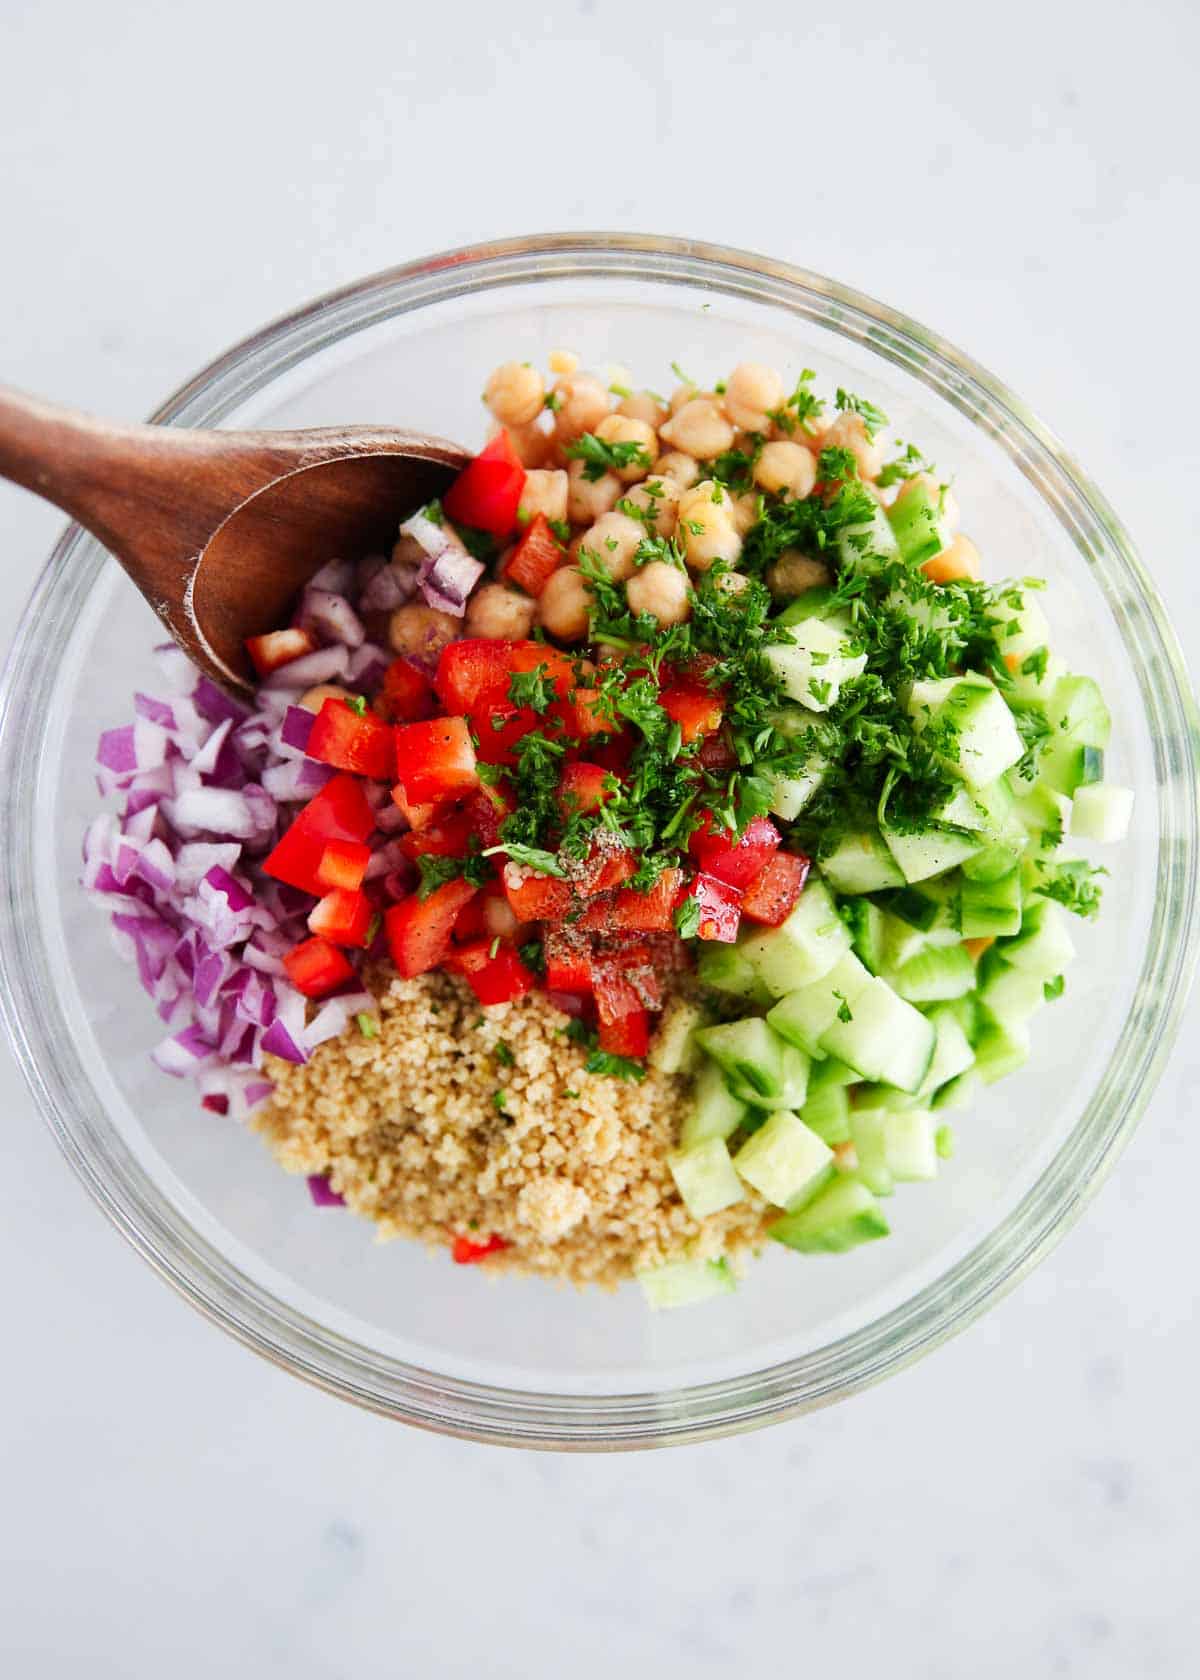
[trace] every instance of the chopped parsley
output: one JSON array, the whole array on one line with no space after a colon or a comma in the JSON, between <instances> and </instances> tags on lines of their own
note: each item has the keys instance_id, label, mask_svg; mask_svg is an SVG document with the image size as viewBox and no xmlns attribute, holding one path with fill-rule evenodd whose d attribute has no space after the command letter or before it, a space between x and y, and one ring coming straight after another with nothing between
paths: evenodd
<instances>
[{"instance_id":1,"label":"chopped parsley","mask_svg":"<svg viewBox=\"0 0 1200 1680\"><path fill-rule=\"evenodd\" d=\"M612 442L599 438L593 433L585 432L566 447L565 454L570 459L578 459L584 462L584 478L590 482L596 482L608 472L615 472L634 466L650 466L650 457L643 444L635 440Z\"/></svg>"},{"instance_id":2,"label":"chopped parsley","mask_svg":"<svg viewBox=\"0 0 1200 1680\"><path fill-rule=\"evenodd\" d=\"M356 1024L361 1035L366 1038L374 1038L378 1036L378 1022L375 1016L366 1012L361 1012L355 1015Z\"/></svg>"},{"instance_id":3,"label":"chopped parsley","mask_svg":"<svg viewBox=\"0 0 1200 1680\"><path fill-rule=\"evenodd\" d=\"M645 1079L647 1070L640 1061L617 1054L597 1049L591 1052L585 1064L585 1072L641 1082Z\"/></svg>"},{"instance_id":4,"label":"chopped parsley","mask_svg":"<svg viewBox=\"0 0 1200 1680\"><path fill-rule=\"evenodd\" d=\"M546 713L555 698L556 690L547 664L541 663L534 670L513 672L509 682L509 697L514 706L527 707L540 714Z\"/></svg>"},{"instance_id":5,"label":"chopped parsley","mask_svg":"<svg viewBox=\"0 0 1200 1680\"><path fill-rule=\"evenodd\" d=\"M832 996L838 1000L839 1006L837 1012L837 1019L844 1024L850 1023L853 1019L853 1015L846 997L844 993L834 989Z\"/></svg>"},{"instance_id":6,"label":"chopped parsley","mask_svg":"<svg viewBox=\"0 0 1200 1680\"><path fill-rule=\"evenodd\" d=\"M1046 1001L1053 1001L1062 995L1065 989L1065 977L1060 974L1044 982L1043 990Z\"/></svg>"},{"instance_id":7,"label":"chopped parsley","mask_svg":"<svg viewBox=\"0 0 1200 1680\"><path fill-rule=\"evenodd\" d=\"M365 696L361 695L346 697L345 702L346 706L359 718L366 718L368 703Z\"/></svg>"},{"instance_id":8,"label":"chopped parsley","mask_svg":"<svg viewBox=\"0 0 1200 1680\"><path fill-rule=\"evenodd\" d=\"M1080 858L1056 863L1038 862L1039 878L1036 891L1062 905L1076 915L1090 919L1097 915L1101 904L1102 890L1097 878L1109 872L1101 866L1092 866Z\"/></svg>"},{"instance_id":9,"label":"chopped parsley","mask_svg":"<svg viewBox=\"0 0 1200 1680\"><path fill-rule=\"evenodd\" d=\"M676 933L683 939L693 938L698 933L701 917L700 906L694 896L689 896L678 905L674 913L674 924Z\"/></svg>"},{"instance_id":10,"label":"chopped parsley","mask_svg":"<svg viewBox=\"0 0 1200 1680\"><path fill-rule=\"evenodd\" d=\"M512 862L530 869L539 874L565 878L566 872L556 855L548 850L514 841L506 841L485 850L482 855L486 857L504 853Z\"/></svg>"},{"instance_id":11,"label":"chopped parsley","mask_svg":"<svg viewBox=\"0 0 1200 1680\"><path fill-rule=\"evenodd\" d=\"M515 1058L507 1042L502 1039L497 1041L494 1047L494 1052L496 1059L502 1066L511 1067L515 1064Z\"/></svg>"},{"instance_id":12,"label":"chopped parsley","mask_svg":"<svg viewBox=\"0 0 1200 1680\"><path fill-rule=\"evenodd\" d=\"M497 1114L506 1119L513 1118L506 1106L507 1102L507 1092L503 1089L497 1089L492 1094L492 1103Z\"/></svg>"},{"instance_id":13,"label":"chopped parsley","mask_svg":"<svg viewBox=\"0 0 1200 1680\"><path fill-rule=\"evenodd\" d=\"M492 875L491 866L484 861L486 854L473 852L461 857L442 856L430 853L423 853L416 859L420 877L417 893L418 898L423 901L449 882L460 878L475 886L482 886Z\"/></svg>"},{"instance_id":14,"label":"chopped parsley","mask_svg":"<svg viewBox=\"0 0 1200 1680\"><path fill-rule=\"evenodd\" d=\"M858 415L862 418L868 439L873 439L877 431L888 424L887 416L877 407L866 399L850 393L839 387L835 396L835 407L840 412L850 412Z\"/></svg>"}]
</instances>

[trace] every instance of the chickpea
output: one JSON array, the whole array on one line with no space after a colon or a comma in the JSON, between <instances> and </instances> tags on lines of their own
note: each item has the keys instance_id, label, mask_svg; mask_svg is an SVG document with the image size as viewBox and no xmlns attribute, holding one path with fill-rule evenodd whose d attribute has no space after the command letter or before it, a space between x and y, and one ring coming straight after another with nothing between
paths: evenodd
<instances>
[{"instance_id":1,"label":"chickpea","mask_svg":"<svg viewBox=\"0 0 1200 1680\"><path fill-rule=\"evenodd\" d=\"M785 493L797 499L804 499L812 492L816 477L815 459L811 452L801 444L789 441L778 441L765 444L754 467L753 474L755 483L770 493Z\"/></svg>"},{"instance_id":2,"label":"chickpea","mask_svg":"<svg viewBox=\"0 0 1200 1680\"><path fill-rule=\"evenodd\" d=\"M548 359L548 365L551 371L558 375L571 375L579 368L579 357L573 352L561 349L557 349L550 352Z\"/></svg>"},{"instance_id":3,"label":"chickpea","mask_svg":"<svg viewBox=\"0 0 1200 1680\"><path fill-rule=\"evenodd\" d=\"M560 567L548 580L537 603L537 616L544 629L559 640L570 642L582 640L588 633L592 603L591 591L578 567Z\"/></svg>"},{"instance_id":4,"label":"chickpea","mask_svg":"<svg viewBox=\"0 0 1200 1680\"><path fill-rule=\"evenodd\" d=\"M524 466L529 469L542 467L553 451L554 439L535 422L525 426L509 426L504 428L512 441L516 453ZM496 436L500 428L495 428L491 435Z\"/></svg>"},{"instance_id":5,"label":"chickpea","mask_svg":"<svg viewBox=\"0 0 1200 1680\"><path fill-rule=\"evenodd\" d=\"M628 605L633 613L648 612L662 625L680 624L688 620L692 612L687 575L679 568L665 561L651 561L639 569L629 580L626 587Z\"/></svg>"},{"instance_id":6,"label":"chickpea","mask_svg":"<svg viewBox=\"0 0 1200 1680\"><path fill-rule=\"evenodd\" d=\"M566 521L568 510L568 475L566 471L555 469L534 469L527 472L519 509L519 517L528 520L541 513L550 521Z\"/></svg>"},{"instance_id":7,"label":"chickpea","mask_svg":"<svg viewBox=\"0 0 1200 1680\"><path fill-rule=\"evenodd\" d=\"M659 456L656 462L656 472L673 480L682 491L691 488L700 478L700 466L693 457L680 451L671 451Z\"/></svg>"},{"instance_id":8,"label":"chickpea","mask_svg":"<svg viewBox=\"0 0 1200 1680\"><path fill-rule=\"evenodd\" d=\"M619 505L632 507L645 517L647 527L660 537L669 537L675 532L681 488L674 480L653 474L629 492Z\"/></svg>"},{"instance_id":9,"label":"chickpea","mask_svg":"<svg viewBox=\"0 0 1200 1680\"><path fill-rule=\"evenodd\" d=\"M535 610L535 602L500 583L493 582L481 585L468 600L463 627L468 636L492 639L507 639L520 640L528 637L532 628Z\"/></svg>"},{"instance_id":10,"label":"chickpea","mask_svg":"<svg viewBox=\"0 0 1200 1680\"><path fill-rule=\"evenodd\" d=\"M332 683L321 683L307 690L296 703L300 707L315 714L319 713L327 699L339 699L348 700L354 698L348 689Z\"/></svg>"},{"instance_id":11,"label":"chickpea","mask_svg":"<svg viewBox=\"0 0 1200 1680\"><path fill-rule=\"evenodd\" d=\"M528 363L508 362L496 368L487 381L484 391L484 400L494 416L503 425L525 426L535 420L542 411L545 389L541 373Z\"/></svg>"},{"instance_id":12,"label":"chickpea","mask_svg":"<svg viewBox=\"0 0 1200 1680\"><path fill-rule=\"evenodd\" d=\"M555 435L560 442L570 442L585 432L593 432L610 411L609 398L605 387L594 375L575 373L559 379L553 390L560 401L554 416Z\"/></svg>"},{"instance_id":13,"label":"chickpea","mask_svg":"<svg viewBox=\"0 0 1200 1680\"><path fill-rule=\"evenodd\" d=\"M590 524L605 513L612 510L623 493L624 488L619 478L614 473L606 473L596 480L589 480L585 474L586 463L580 460L571 460L567 466L568 484L568 517L573 524Z\"/></svg>"},{"instance_id":14,"label":"chickpea","mask_svg":"<svg viewBox=\"0 0 1200 1680\"><path fill-rule=\"evenodd\" d=\"M669 399L669 407L670 415L674 416L689 402L700 396L699 388L693 385L685 383L676 388Z\"/></svg>"},{"instance_id":15,"label":"chickpea","mask_svg":"<svg viewBox=\"0 0 1200 1680\"><path fill-rule=\"evenodd\" d=\"M391 615L388 626L388 640L394 652L414 659L420 664L433 664L444 647L458 636L462 622L460 618L422 604L411 602L396 609Z\"/></svg>"},{"instance_id":16,"label":"chickpea","mask_svg":"<svg viewBox=\"0 0 1200 1680\"><path fill-rule=\"evenodd\" d=\"M490 892L483 900L483 917L487 933L494 938L513 938L522 926L505 897Z\"/></svg>"},{"instance_id":17,"label":"chickpea","mask_svg":"<svg viewBox=\"0 0 1200 1680\"><path fill-rule=\"evenodd\" d=\"M743 593L749 586L751 580L745 574L734 571L728 571L720 574L714 579L714 587L719 593L728 597L735 597Z\"/></svg>"},{"instance_id":18,"label":"chickpea","mask_svg":"<svg viewBox=\"0 0 1200 1680\"><path fill-rule=\"evenodd\" d=\"M617 412L625 417L642 421L656 430L668 417L668 408L648 392L635 392L630 396L620 400Z\"/></svg>"},{"instance_id":19,"label":"chickpea","mask_svg":"<svg viewBox=\"0 0 1200 1680\"><path fill-rule=\"evenodd\" d=\"M940 509L941 519L949 533L953 534L958 530L960 519L960 509L957 500L949 486L942 484L930 473L917 473L903 484L895 499L898 504L920 485Z\"/></svg>"},{"instance_id":20,"label":"chickpea","mask_svg":"<svg viewBox=\"0 0 1200 1680\"><path fill-rule=\"evenodd\" d=\"M602 515L579 539L579 550L586 549L615 581L624 581L633 571L636 550L646 534L645 528L639 520L617 511L611 511Z\"/></svg>"},{"instance_id":21,"label":"chickpea","mask_svg":"<svg viewBox=\"0 0 1200 1680\"><path fill-rule=\"evenodd\" d=\"M731 515L734 526L740 536L746 536L759 519L761 498L757 492L748 492L732 500Z\"/></svg>"},{"instance_id":22,"label":"chickpea","mask_svg":"<svg viewBox=\"0 0 1200 1680\"><path fill-rule=\"evenodd\" d=\"M721 412L714 400L698 398L685 404L663 427L661 435L670 444L702 461L714 458L731 447L734 440L734 428Z\"/></svg>"},{"instance_id":23,"label":"chickpea","mask_svg":"<svg viewBox=\"0 0 1200 1680\"><path fill-rule=\"evenodd\" d=\"M786 549L767 570L765 580L773 595L784 597L796 596L812 588L831 586L832 573L823 561L809 557L794 549Z\"/></svg>"},{"instance_id":24,"label":"chickpea","mask_svg":"<svg viewBox=\"0 0 1200 1680\"><path fill-rule=\"evenodd\" d=\"M750 432L765 433L771 424L770 411L779 410L785 395L783 380L776 370L758 363L742 363L735 368L729 378L724 399L726 413L736 426Z\"/></svg>"},{"instance_id":25,"label":"chickpea","mask_svg":"<svg viewBox=\"0 0 1200 1680\"><path fill-rule=\"evenodd\" d=\"M681 496L678 520L678 534L682 539L688 566L695 570L707 570L719 559L733 564L741 555L742 539L733 520L731 502L727 491L714 481L704 480Z\"/></svg>"},{"instance_id":26,"label":"chickpea","mask_svg":"<svg viewBox=\"0 0 1200 1680\"><path fill-rule=\"evenodd\" d=\"M642 421L611 413L595 428L596 436L611 444L632 443L637 445L644 459L632 463L627 467L617 469L617 475L626 483L634 483L645 477L657 458L659 451L657 435L653 427Z\"/></svg>"},{"instance_id":27,"label":"chickpea","mask_svg":"<svg viewBox=\"0 0 1200 1680\"><path fill-rule=\"evenodd\" d=\"M884 453L881 445L868 437L865 423L861 415L851 412L839 414L821 437L819 448L847 448L855 457L861 479L874 479L882 468Z\"/></svg>"}]
</instances>

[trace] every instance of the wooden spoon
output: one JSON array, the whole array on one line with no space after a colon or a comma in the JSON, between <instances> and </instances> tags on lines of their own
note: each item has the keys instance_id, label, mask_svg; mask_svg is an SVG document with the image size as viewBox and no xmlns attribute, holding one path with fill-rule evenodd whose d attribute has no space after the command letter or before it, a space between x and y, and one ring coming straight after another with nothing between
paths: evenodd
<instances>
[{"instance_id":1,"label":"wooden spoon","mask_svg":"<svg viewBox=\"0 0 1200 1680\"><path fill-rule=\"evenodd\" d=\"M107 423L0 386L0 475L49 500L89 530L115 556L192 661L228 689L247 690L252 683L245 638L282 626L298 591L324 562L390 548L402 516L444 491L469 457L459 446L439 438L378 426L268 432L205 431Z\"/></svg>"}]
</instances>

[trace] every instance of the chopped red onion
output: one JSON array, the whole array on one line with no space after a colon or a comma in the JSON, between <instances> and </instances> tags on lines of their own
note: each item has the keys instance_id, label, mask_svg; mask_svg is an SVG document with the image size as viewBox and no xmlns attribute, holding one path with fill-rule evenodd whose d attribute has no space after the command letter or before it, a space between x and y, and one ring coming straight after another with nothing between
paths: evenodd
<instances>
[{"instance_id":1,"label":"chopped red onion","mask_svg":"<svg viewBox=\"0 0 1200 1680\"><path fill-rule=\"evenodd\" d=\"M260 697L274 690L301 690L328 682L340 682L345 676L349 657L347 647L339 645L322 648L286 664L271 673L260 690Z\"/></svg>"},{"instance_id":2,"label":"chopped red onion","mask_svg":"<svg viewBox=\"0 0 1200 1680\"><path fill-rule=\"evenodd\" d=\"M328 562L310 579L309 588L323 590L342 595L350 595L356 592L356 566L354 562L334 559Z\"/></svg>"},{"instance_id":3,"label":"chopped red onion","mask_svg":"<svg viewBox=\"0 0 1200 1680\"><path fill-rule=\"evenodd\" d=\"M340 1207L345 1206L344 1196L331 1188L326 1175L308 1175L307 1183L310 1196L314 1205L320 1207Z\"/></svg>"},{"instance_id":4,"label":"chopped red onion","mask_svg":"<svg viewBox=\"0 0 1200 1680\"><path fill-rule=\"evenodd\" d=\"M309 585L302 596L298 616L299 623L315 631L327 640L352 649L362 645L366 635L362 623L348 599L343 595Z\"/></svg>"},{"instance_id":5,"label":"chopped red onion","mask_svg":"<svg viewBox=\"0 0 1200 1680\"><path fill-rule=\"evenodd\" d=\"M303 754L306 750L315 719L315 714L303 707L289 705L279 732L282 744Z\"/></svg>"}]
</instances>

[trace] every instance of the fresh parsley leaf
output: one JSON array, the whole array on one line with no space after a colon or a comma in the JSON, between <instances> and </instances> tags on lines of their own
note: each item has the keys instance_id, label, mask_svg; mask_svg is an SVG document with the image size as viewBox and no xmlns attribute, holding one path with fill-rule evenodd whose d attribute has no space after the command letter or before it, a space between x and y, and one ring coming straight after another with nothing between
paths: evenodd
<instances>
[{"instance_id":1,"label":"fresh parsley leaf","mask_svg":"<svg viewBox=\"0 0 1200 1680\"><path fill-rule=\"evenodd\" d=\"M374 1038L378 1036L379 1028L377 1018L372 1014L365 1012L360 1012L354 1017L361 1036L368 1038Z\"/></svg>"},{"instance_id":2,"label":"fresh parsley leaf","mask_svg":"<svg viewBox=\"0 0 1200 1680\"><path fill-rule=\"evenodd\" d=\"M1028 655L1021 664L1020 669L1022 675L1032 675L1037 683L1041 683L1046 675L1049 653L1048 647L1040 646Z\"/></svg>"},{"instance_id":3,"label":"fresh parsley leaf","mask_svg":"<svg viewBox=\"0 0 1200 1680\"><path fill-rule=\"evenodd\" d=\"M511 1067L515 1064L515 1058L512 1051L507 1042L502 1039L497 1041L494 1047L494 1052L496 1059L502 1066Z\"/></svg>"},{"instance_id":4,"label":"fresh parsley leaf","mask_svg":"<svg viewBox=\"0 0 1200 1680\"><path fill-rule=\"evenodd\" d=\"M1101 866L1092 866L1080 858L1056 863L1038 862L1039 877L1036 887L1038 892L1062 905L1076 915L1089 919L1097 916L1101 903L1102 891L1097 878L1109 872Z\"/></svg>"},{"instance_id":5,"label":"fresh parsley leaf","mask_svg":"<svg viewBox=\"0 0 1200 1680\"><path fill-rule=\"evenodd\" d=\"M507 1092L502 1088L494 1091L492 1095L492 1104L497 1113L504 1118L511 1120L512 1116L507 1109Z\"/></svg>"},{"instance_id":6,"label":"fresh parsley leaf","mask_svg":"<svg viewBox=\"0 0 1200 1680\"><path fill-rule=\"evenodd\" d=\"M534 670L512 672L509 683L509 698L514 706L530 708L539 714L544 714L556 698L556 689L547 664L541 663Z\"/></svg>"},{"instance_id":7,"label":"fresh parsley leaf","mask_svg":"<svg viewBox=\"0 0 1200 1680\"><path fill-rule=\"evenodd\" d=\"M532 940L527 942L518 948L518 954L524 966L537 975L544 975L546 966L542 942L538 940Z\"/></svg>"},{"instance_id":8,"label":"fresh parsley leaf","mask_svg":"<svg viewBox=\"0 0 1200 1680\"><path fill-rule=\"evenodd\" d=\"M674 913L674 924L676 933L683 939L695 938L699 928L701 917L700 906L695 897L688 896L678 905Z\"/></svg>"},{"instance_id":9,"label":"fresh parsley leaf","mask_svg":"<svg viewBox=\"0 0 1200 1680\"><path fill-rule=\"evenodd\" d=\"M848 1025L854 1018L846 997L842 992L835 990L831 993L838 1001L837 1020Z\"/></svg>"},{"instance_id":10,"label":"fresh parsley leaf","mask_svg":"<svg viewBox=\"0 0 1200 1680\"><path fill-rule=\"evenodd\" d=\"M584 478L590 482L596 482L608 472L619 471L634 466L647 466L651 464L648 452L640 442L633 440L611 443L598 437L593 433L585 432L566 447L565 454L570 459L578 459L584 462Z\"/></svg>"},{"instance_id":11,"label":"fresh parsley leaf","mask_svg":"<svg viewBox=\"0 0 1200 1680\"><path fill-rule=\"evenodd\" d=\"M639 1082L645 1079L647 1070L642 1062L616 1054L596 1049L590 1054L585 1064L585 1072Z\"/></svg>"},{"instance_id":12,"label":"fresh parsley leaf","mask_svg":"<svg viewBox=\"0 0 1200 1680\"><path fill-rule=\"evenodd\" d=\"M887 415L868 400L847 392L839 386L835 396L835 406L839 412L853 412L862 418L868 439L873 439L877 431L888 424Z\"/></svg>"},{"instance_id":13,"label":"fresh parsley leaf","mask_svg":"<svg viewBox=\"0 0 1200 1680\"><path fill-rule=\"evenodd\" d=\"M1044 982L1043 990L1046 1001L1053 1001L1062 995L1065 989L1065 977L1060 974Z\"/></svg>"},{"instance_id":14,"label":"fresh parsley leaf","mask_svg":"<svg viewBox=\"0 0 1200 1680\"><path fill-rule=\"evenodd\" d=\"M417 893L419 899L423 901L429 898L437 889L453 880L460 879L462 872L462 859L428 853L419 855L417 861L420 878Z\"/></svg>"},{"instance_id":15,"label":"fresh parsley leaf","mask_svg":"<svg viewBox=\"0 0 1200 1680\"><path fill-rule=\"evenodd\" d=\"M365 695L356 695L345 698L345 705L360 718L364 718L367 713L368 705Z\"/></svg>"},{"instance_id":16,"label":"fresh parsley leaf","mask_svg":"<svg viewBox=\"0 0 1200 1680\"><path fill-rule=\"evenodd\" d=\"M531 869L537 873L565 879L566 872L556 856L548 850L514 841L505 841L482 852L484 857L503 853L513 862Z\"/></svg>"}]
</instances>

